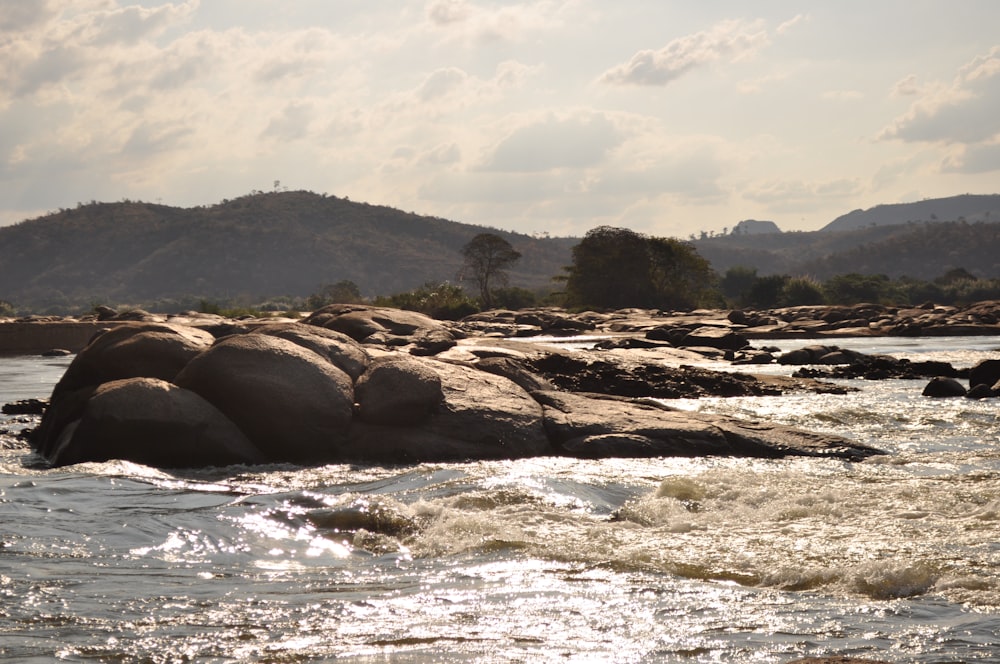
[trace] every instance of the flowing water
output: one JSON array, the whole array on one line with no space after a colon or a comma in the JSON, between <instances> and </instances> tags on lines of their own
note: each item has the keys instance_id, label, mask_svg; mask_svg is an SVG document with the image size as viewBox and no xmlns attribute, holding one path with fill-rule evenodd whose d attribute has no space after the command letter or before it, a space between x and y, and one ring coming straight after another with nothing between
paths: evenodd
<instances>
[{"instance_id":1,"label":"flowing water","mask_svg":"<svg viewBox=\"0 0 1000 664\"><path fill-rule=\"evenodd\" d=\"M560 458L407 466L243 467L174 474L120 461L49 470L9 438L0 440L0 660L23 662L390 662L787 662L802 656L845 654L902 662L1000 662L1000 437L997 402L921 398L922 381L840 381L861 391L846 394L672 401L681 408L763 419L837 433L883 448L891 454L860 463L810 458L775 460L729 459L576 460ZM844 348L967 365L999 354L1000 339L829 339ZM69 360L0 357L0 402L47 395ZM776 342L785 349L810 342ZM7 428L23 425L6 416Z\"/></svg>"}]
</instances>

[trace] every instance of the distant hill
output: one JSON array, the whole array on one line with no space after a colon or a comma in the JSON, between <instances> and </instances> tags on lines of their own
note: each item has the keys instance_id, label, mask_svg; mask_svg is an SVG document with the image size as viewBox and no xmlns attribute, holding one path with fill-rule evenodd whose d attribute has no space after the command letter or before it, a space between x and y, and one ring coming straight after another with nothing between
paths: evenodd
<instances>
[{"instance_id":1,"label":"distant hill","mask_svg":"<svg viewBox=\"0 0 1000 664\"><path fill-rule=\"evenodd\" d=\"M806 275L821 279L845 273L882 274L895 278L902 276L931 280L954 268L962 267L981 278L1000 278L1000 223L935 222L921 223L912 222L898 225L871 226L860 229L836 232L822 231L743 236L718 236L693 243L701 255L711 262L713 269L722 274L732 266L755 267L760 276L772 274Z\"/></svg>"},{"instance_id":2,"label":"distant hill","mask_svg":"<svg viewBox=\"0 0 1000 664\"><path fill-rule=\"evenodd\" d=\"M1000 222L1000 195L965 195L926 200L912 203L880 205L867 210L856 210L836 218L820 230L825 231L841 231L856 230L874 226L896 225L919 221L965 221L969 222L984 221Z\"/></svg>"},{"instance_id":3,"label":"distant hill","mask_svg":"<svg viewBox=\"0 0 1000 664\"><path fill-rule=\"evenodd\" d=\"M510 272L511 285L533 289L546 288L571 260L571 247L579 241L571 238L538 238L307 192L254 193L207 207L182 208L138 202L93 203L0 229L0 299L37 310L81 303L145 303L188 296L210 299L227 299L237 297L307 296L325 285L351 279L365 296L386 295L410 290L428 282L455 281L462 263L461 248L479 232L496 232L524 256Z\"/></svg>"},{"instance_id":4,"label":"distant hill","mask_svg":"<svg viewBox=\"0 0 1000 664\"><path fill-rule=\"evenodd\" d=\"M736 235L752 235L776 233L780 233L781 229L772 221L761 221L749 219L738 222L732 229L731 234Z\"/></svg>"}]
</instances>

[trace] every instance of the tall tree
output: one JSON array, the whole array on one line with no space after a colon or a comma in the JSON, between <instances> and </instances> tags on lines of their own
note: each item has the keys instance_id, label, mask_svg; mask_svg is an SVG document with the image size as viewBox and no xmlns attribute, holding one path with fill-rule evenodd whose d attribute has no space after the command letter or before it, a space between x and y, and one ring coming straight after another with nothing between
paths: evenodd
<instances>
[{"instance_id":1,"label":"tall tree","mask_svg":"<svg viewBox=\"0 0 1000 664\"><path fill-rule=\"evenodd\" d=\"M504 285L508 282L508 269L522 257L506 240L493 233L481 233L476 236L463 247L464 268L478 285L482 305L486 308L491 308L493 304L492 288L497 284Z\"/></svg>"},{"instance_id":2,"label":"tall tree","mask_svg":"<svg viewBox=\"0 0 1000 664\"><path fill-rule=\"evenodd\" d=\"M709 263L689 244L672 238L649 237L627 229L603 226L591 230L573 250L573 264L568 267L565 279L567 303L571 305L612 309L628 307L669 308L679 309L697 307L712 296L713 276Z\"/></svg>"}]
</instances>

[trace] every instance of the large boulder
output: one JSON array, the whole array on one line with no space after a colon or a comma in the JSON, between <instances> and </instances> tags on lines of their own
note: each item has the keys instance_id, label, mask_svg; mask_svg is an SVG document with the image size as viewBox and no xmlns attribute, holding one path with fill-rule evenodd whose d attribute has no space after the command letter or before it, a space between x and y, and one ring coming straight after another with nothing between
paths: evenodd
<instances>
[{"instance_id":1,"label":"large boulder","mask_svg":"<svg viewBox=\"0 0 1000 664\"><path fill-rule=\"evenodd\" d=\"M984 385L991 387L1000 380L1000 359L988 359L980 362L969 370L969 387L973 388L979 385Z\"/></svg>"},{"instance_id":2,"label":"large boulder","mask_svg":"<svg viewBox=\"0 0 1000 664\"><path fill-rule=\"evenodd\" d=\"M177 385L198 393L230 418L270 460L306 463L325 461L337 457L339 444L346 439L351 422L354 399L352 383L348 375L316 353L288 340L263 334L245 334L225 338L189 362L175 380Z\"/></svg>"},{"instance_id":3,"label":"large boulder","mask_svg":"<svg viewBox=\"0 0 1000 664\"><path fill-rule=\"evenodd\" d=\"M119 379L135 377L149 377L172 381L191 359L211 346L215 340L211 334L196 328L162 323L149 323L116 327L100 333L77 355L53 391L52 399L56 400L62 393Z\"/></svg>"},{"instance_id":4,"label":"large boulder","mask_svg":"<svg viewBox=\"0 0 1000 664\"><path fill-rule=\"evenodd\" d=\"M273 323L252 328L251 333L268 335L285 339L310 350L326 358L355 381L367 370L370 360L369 355L359 343L345 334L318 326L293 322L291 323Z\"/></svg>"},{"instance_id":5,"label":"large boulder","mask_svg":"<svg viewBox=\"0 0 1000 664\"><path fill-rule=\"evenodd\" d=\"M771 423L749 422L726 417L673 410L655 401L559 392L538 392L533 395L544 407L545 427L555 447L565 454L585 458L677 456L702 456L706 455L763 457L800 456L826 456L856 460L882 452L837 436L809 432Z\"/></svg>"},{"instance_id":6,"label":"large boulder","mask_svg":"<svg viewBox=\"0 0 1000 664\"><path fill-rule=\"evenodd\" d=\"M64 428L48 460L57 467L86 461L122 459L164 468L221 466L242 463L259 463L265 461L264 455L251 443L240 429L214 407L197 394L155 378L132 378L105 383L97 388L84 407L80 418Z\"/></svg>"},{"instance_id":7,"label":"large boulder","mask_svg":"<svg viewBox=\"0 0 1000 664\"><path fill-rule=\"evenodd\" d=\"M966 396L967 392L966 388L957 380L950 377L939 376L931 379L922 391L922 396L941 398L956 397L961 397Z\"/></svg>"},{"instance_id":8,"label":"large boulder","mask_svg":"<svg viewBox=\"0 0 1000 664\"><path fill-rule=\"evenodd\" d=\"M404 355L390 355L376 359L355 384L355 397L358 408L358 416L367 423L402 426L418 424L426 419L441 403L444 398L440 376L426 364Z\"/></svg>"},{"instance_id":9,"label":"large boulder","mask_svg":"<svg viewBox=\"0 0 1000 664\"><path fill-rule=\"evenodd\" d=\"M355 422L348 445L344 449L344 458L349 460L391 462L443 461L455 460L517 458L550 454L552 450L542 423L542 408L528 393L506 378L481 371L469 366L419 358L422 362L439 376L444 397L438 408L421 423L413 426L388 426Z\"/></svg>"}]
</instances>

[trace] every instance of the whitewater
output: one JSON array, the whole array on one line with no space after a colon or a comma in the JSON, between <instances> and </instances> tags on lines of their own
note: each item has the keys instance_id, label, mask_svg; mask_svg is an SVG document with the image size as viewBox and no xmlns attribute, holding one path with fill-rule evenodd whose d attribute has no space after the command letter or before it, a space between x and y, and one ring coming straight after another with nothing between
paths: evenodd
<instances>
[{"instance_id":1,"label":"whitewater","mask_svg":"<svg viewBox=\"0 0 1000 664\"><path fill-rule=\"evenodd\" d=\"M10 434L0 437L0 660L22 662L438 662L786 662L805 656L840 654L903 662L1000 662L1000 437L997 400L931 399L920 395L925 381L840 380L849 393L671 400L676 408L771 421L844 436L889 452L858 464L831 459L672 458L587 460L556 458L400 466L245 466L172 473L121 461L50 469ZM1000 339L992 337L824 339L823 343L864 352L968 366L1000 354ZM0 403L48 395L70 358L0 357ZM2 416L8 432L31 426L30 418ZM784 351L815 342L767 340ZM754 372L790 373L793 368L770 364Z\"/></svg>"}]
</instances>

